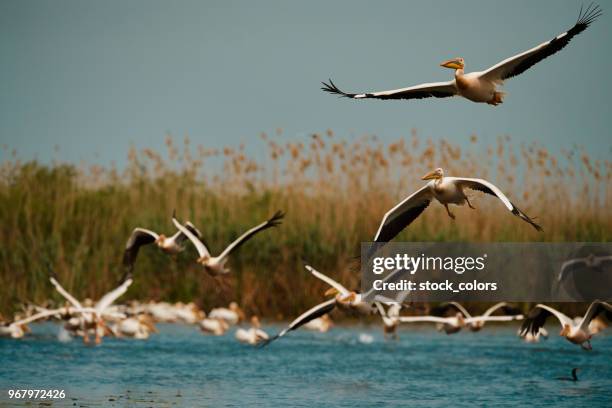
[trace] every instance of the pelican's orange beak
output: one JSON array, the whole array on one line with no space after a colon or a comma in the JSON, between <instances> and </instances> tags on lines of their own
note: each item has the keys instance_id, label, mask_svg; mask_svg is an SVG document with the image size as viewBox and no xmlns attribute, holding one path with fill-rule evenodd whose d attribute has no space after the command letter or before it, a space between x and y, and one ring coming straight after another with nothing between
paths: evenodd
<instances>
[{"instance_id":1,"label":"pelican's orange beak","mask_svg":"<svg viewBox=\"0 0 612 408\"><path fill-rule=\"evenodd\" d=\"M437 179L438 177L437 171L435 170L426 174L422 177L422 181L423 180Z\"/></svg>"},{"instance_id":2,"label":"pelican's orange beak","mask_svg":"<svg viewBox=\"0 0 612 408\"><path fill-rule=\"evenodd\" d=\"M324 294L324 296L334 296L338 294L339 293L337 289L332 287L331 286Z\"/></svg>"},{"instance_id":3,"label":"pelican's orange beak","mask_svg":"<svg viewBox=\"0 0 612 408\"><path fill-rule=\"evenodd\" d=\"M453 69L462 69L464 68L464 64L463 59L459 58L455 58L443 62L439 65L442 67Z\"/></svg>"}]
</instances>

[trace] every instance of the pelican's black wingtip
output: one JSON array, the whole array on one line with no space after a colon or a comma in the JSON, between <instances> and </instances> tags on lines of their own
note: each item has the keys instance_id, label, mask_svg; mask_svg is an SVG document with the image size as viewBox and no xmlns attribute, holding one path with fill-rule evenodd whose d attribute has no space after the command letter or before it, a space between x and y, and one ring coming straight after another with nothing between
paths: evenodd
<instances>
[{"instance_id":1,"label":"pelican's black wingtip","mask_svg":"<svg viewBox=\"0 0 612 408\"><path fill-rule=\"evenodd\" d=\"M257 346L258 349L262 349L265 348L271 343L275 340L278 339L279 335L276 335L259 343Z\"/></svg>"},{"instance_id":2,"label":"pelican's black wingtip","mask_svg":"<svg viewBox=\"0 0 612 408\"><path fill-rule=\"evenodd\" d=\"M582 5L580 10L578 19L576 23L578 25L582 25L588 27L589 25L603 14L603 11L599 5L592 2L585 9Z\"/></svg>"},{"instance_id":3,"label":"pelican's black wingtip","mask_svg":"<svg viewBox=\"0 0 612 408\"><path fill-rule=\"evenodd\" d=\"M279 210L275 212L271 218L267 220L267 228L271 227L275 227L283 223L282 222L282 221L285 216L285 213L281 210Z\"/></svg>"},{"instance_id":4,"label":"pelican's black wingtip","mask_svg":"<svg viewBox=\"0 0 612 408\"><path fill-rule=\"evenodd\" d=\"M357 95L355 94L347 93L342 91L335 85L331 79L329 79L329 83L323 82L322 83L323 87L321 89L326 92L349 98L353 98Z\"/></svg>"}]
</instances>

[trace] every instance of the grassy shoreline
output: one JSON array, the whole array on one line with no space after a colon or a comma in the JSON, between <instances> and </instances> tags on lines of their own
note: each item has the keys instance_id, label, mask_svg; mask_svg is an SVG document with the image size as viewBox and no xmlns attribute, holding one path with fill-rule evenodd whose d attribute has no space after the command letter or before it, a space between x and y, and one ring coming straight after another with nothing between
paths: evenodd
<instances>
[{"instance_id":1,"label":"grassy shoreline","mask_svg":"<svg viewBox=\"0 0 612 408\"><path fill-rule=\"evenodd\" d=\"M568 241L609 241L612 219L607 203L612 202L612 167L609 162L595 161L579 150L570 150L557 157L536 145L522 146L505 137L488 144L473 137L467 149L443 140L437 143L414 136L386 144L370 136L346 142L329 131L309 137L302 142L284 142L281 132L273 136L262 135L259 140L268 148L268 158L260 163L247 154L243 146L208 149L185 140L180 146L168 137L166 153L131 149L126 170L93 166L87 168L58 163L48 165L11 158L0 165L0 312L8 314L24 301L40 303L50 298L58 300L47 281L46 261L51 263L66 287L81 297L97 297L113 286L122 273L121 260L123 248L132 228L139 226L170 234L173 230L170 218L174 208L182 219L194 222L201 229L214 252L220 250L243 231L282 209L287 215L281 227L266 231L242 247L230 261L231 276L221 282L202 273L194 263L195 253L191 247L173 260L148 247L142 250L136 266L136 281L124 299L193 300L206 309L236 300L249 312L272 318L288 318L320 300L325 287L303 271L302 258L350 286L358 287L360 277L354 260L361 241L370 241L384 212L421 185L420 176L435 167L444 167L446 174L485 178L495 182L527 214L537 216L545 231L539 234L510 215L492 198L474 193L476 210L456 208L457 221L451 222L440 205L434 205L396 239L400 241Z\"/></svg>"}]
</instances>

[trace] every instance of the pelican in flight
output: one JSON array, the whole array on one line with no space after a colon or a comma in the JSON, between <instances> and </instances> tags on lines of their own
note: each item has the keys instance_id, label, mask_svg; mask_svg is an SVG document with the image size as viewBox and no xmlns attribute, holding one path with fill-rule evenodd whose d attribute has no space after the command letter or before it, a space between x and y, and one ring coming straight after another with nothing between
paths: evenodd
<instances>
[{"instance_id":1,"label":"pelican in flight","mask_svg":"<svg viewBox=\"0 0 612 408\"><path fill-rule=\"evenodd\" d=\"M592 302L581 320L577 322L555 309L549 306L541 304L536 305L528 315L521 328L521 334L531 333L536 334L544 325L549 316L554 315L560 323L562 328L560 335L572 343L579 345L586 350L593 350L590 341L593 334L589 329L589 324L603 311L608 319L612 319L612 305L608 303L597 300Z\"/></svg>"},{"instance_id":2,"label":"pelican in flight","mask_svg":"<svg viewBox=\"0 0 612 408\"><path fill-rule=\"evenodd\" d=\"M435 323L438 325L438 329L450 335L459 332L462 328L467 327L474 331L478 331L483 327L486 322L504 322L522 319L523 315L515 315L493 316L492 313L499 309L508 306L504 303L499 303L488 309L483 315L477 316L471 316L467 310L463 306L456 302L448 302L439 306L434 309L433 315L427 316L402 316L398 317L399 323L415 323L424 322ZM444 317L439 315L447 312L452 308L456 309L456 313L452 315Z\"/></svg>"},{"instance_id":3,"label":"pelican in flight","mask_svg":"<svg viewBox=\"0 0 612 408\"><path fill-rule=\"evenodd\" d=\"M526 51L506 59L483 71L467 73L464 72L465 62L463 58L454 58L439 64L443 67L455 70L454 79L446 82L426 83L410 87L386 91L362 93L347 93L340 90L330 79L329 84L324 82L321 89L327 92L355 99L373 98L378 99L420 99L432 97L441 98L456 96L460 96L477 103L486 103L495 106L503 102L504 93L496 89L505 81L522 73L534 65L564 48L570 42L572 38L588 28L590 24L602 14L600 7L591 5L585 9L581 8L575 25L569 30L546 42Z\"/></svg>"},{"instance_id":4,"label":"pelican in flight","mask_svg":"<svg viewBox=\"0 0 612 408\"><path fill-rule=\"evenodd\" d=\"M464 306L457 302L452 301L443 304L435 309L440 313L445 313L448 309L453 308L460 312L465 317L464 321L467 327L472 331L476 332L481 330L484 326L486 322L504 322L518 320L522 320L524 316L516 309L510 306L505 302L500 302L490 307L481 315L477 316L473 316L468 312ZM496 311L501 309L506 315L493 315Z\"/></svg>"},{"instance_id":5,"label":"pelican in flight","mask_svg":"<svg viewBox=\"0 0 612 408\"><path fill-rule=\"evenodd\" d=\"M163 252L171 255L175 255L184 250L183 242L188 238L180 231L169 237L144 228L137 227L133 231L126 244L123 259L124 266L132 270L138 254L140 247L154 243ZM201 240L202 234L191 222L187 222L184 227Z\"/></svg>"},{"instance_id":6,"label":"pelican in flight","mask_svg":"<svg viewBox=\"0 0 612 408\"><path fill-rule=\"evenodd\" d=\"M231 269L224 267L230 254L239 247L258 233L269 228L279 225L284 215L281 211L277 211L270 219L248 230L229 245L225 249L219 256L212 256L209 250L202 240L195 235L187 228L180 223L173 213L173 222L179 231L187 236L197 249L199 256L197 262L203 266L210 275L215 276L229 273Z\"/></svg>"},{"instance_id":7,"label":"pelican in flight","mask_svg":"<svg viewBox=\"0 0 612 408\"><path fill-rule=\"evenodd\" d=\"M561 266L560 271L558 277L558 281L561 282L564 278L567 272L567 270L577 266L578 265L583 265L589 268L600 268L604 262L612 262L612 255L600 256L596 256L593 254L589 254L588 256L580 258L575 258L564 262Z\"/></svg>"},{"instance_id":8,"label":"pelican in flight","mask_svg":"<svg viewBox=\"0 0 612 408\"><path fill-rule=\"evenodd\" d=\"M398 340L397 329L400 322L400 313L404 305L404 302L411 291L407 290L399 293L395 298L395 303L393 303L385 310L381 302L374 302L378 312L381 317L383 324L383 329L385 340L389 337L393 340Z\"/></svg>"},{"instance_id":9,"label":"pelican in flight","mask_svg":"<svg viewBox=\"0 0 612 408\"><path fill-rule=\"evenodd\" d=\"M334 295L334 297L313 307L305 312L289 324L286 328L263 343L264 346L292 331L297 329L314 320L332 312L336 307L362 315L367 315L376 311L375 306L365 300L375 289L371 289L363 294L349 290L341 284L311 267L309 264L304 267L315 277L323 281L329 285L330 289L324 293L327 295ZM386 276L381 282L389 280L402 270L398 269ZM387 303L395 303L395 301L378 295L375 299Z\"/></svg>"},{"instance_id":10,"label":"pelican in flight","mask_svg":"<svg viewBox=\"0 0 612 408\"><path fill-rule=\"evenodd\" d=\"M449 204L462 205L466 203L471 208L475 210L464 191L466 189L475 190L495 196L516 216L533 226L537 230L541 232L542 228L513 204L500 189L486 180L474 178L445 177L443 169L438 168L422 177L423 180L430 180L427 184L395 206L385 214L374 239L375 242L389 242L418 217L429 205L434 198L444 206L450 218L455 219L455 215L449 211Z\"/></svg>"},{"instance_id":11,"label":"pelican in flight","mask_svg":"<svg viewBox=\"0 0 612 408\"><path fill-rule=\"evenodd\" d=\"M110 308L115 301L125 293L133 281L131 273L126 273L122 279L119 286L106 294L94 305L92 309L86 308L72 295L62 287L55 277L53 271L51 271L50 281L55 288L66 300L70 304L77 310L85 309L90 311L81 314L78 323L82 332L84 342L89 344L89 331L93 330L95 334L95 344L101 344L101 337L105 334L113 334L104 321L104 317L108 316L113 317L125 318L124 314L118 314L111 311Z\"/></svg>"}]
</instances>

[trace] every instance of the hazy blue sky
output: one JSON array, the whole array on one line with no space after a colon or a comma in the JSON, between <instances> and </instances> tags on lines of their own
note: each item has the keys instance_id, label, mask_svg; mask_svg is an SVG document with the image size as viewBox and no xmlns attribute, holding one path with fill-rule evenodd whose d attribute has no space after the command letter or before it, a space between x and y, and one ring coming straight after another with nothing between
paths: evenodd
<instances>
[{"instance_id":1,"label":"hazy blue sky","mask_svg":"<svg viewBox=\"0 0 612 408\"><path fill-rule=\"evenodd\" d=\"M0 142L18 150L21 157L48 160L53 154L53 145L61 146L60 158L70 160L124 161L129 146L162 148L165 133L189 134L193 141L212 147L255 140L259 132L284 127L288 139L304 138L307 134L331 128L342 134L376 133L383 138L396 138L416 128L422 135L462 140L473 133L490 140L505 133L519 140L536 140L550 147L569 147L576 141L604 158L610 158L612 114L609 99L612 94L610 40L612 7L602 3L605 15L562 51L506 84L507 101L497 108L456 99L419 101L349 101L320 92L320 81L332 77L338 85L350 91L379 90L449 79L453 73L438 66L441 61L458 55L466 58L467 70L480 70L569 29L575 22L581 1L299 1L180 1L126 0L108 1L60 0L1 0L0 5Z\"/></svg>"}]
</instances>

